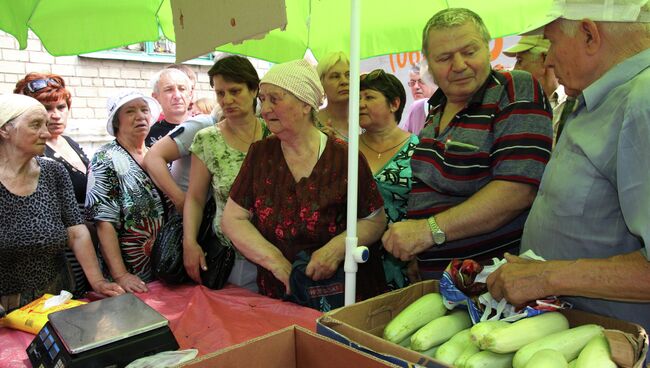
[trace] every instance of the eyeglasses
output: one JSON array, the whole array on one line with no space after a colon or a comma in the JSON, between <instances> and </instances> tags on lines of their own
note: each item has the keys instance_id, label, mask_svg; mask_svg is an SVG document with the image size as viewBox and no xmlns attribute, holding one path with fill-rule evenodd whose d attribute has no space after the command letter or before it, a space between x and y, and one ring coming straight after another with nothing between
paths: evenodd
<instances>
[{"instance_id":1,"label":"eyeglasses","mask_svg":"<svg viewBox=\"0 0 650 368\"><path fill-rule=\"evenodd\" d=\"M60 87L61 85L55 80L51 78L46 78L48 79L38 79L28 82L25 88L24 92L29 91L30 93L34 93L39 91L45 88L49 85L52 85L56 87Z\"/></svg>"},{"instance_id":2,"label":"eyeglasses","mask_svg":"<svg viewBox=\"0 0 650 368\"><path fill-rule=\"evenodd\" d=\"M417 80L410 79L408 82L408 86L410 87L414 87L417 83L420 86L424 86L425 84L426 83L422 80L421 79Z\"/></svg>"}]
</instances>

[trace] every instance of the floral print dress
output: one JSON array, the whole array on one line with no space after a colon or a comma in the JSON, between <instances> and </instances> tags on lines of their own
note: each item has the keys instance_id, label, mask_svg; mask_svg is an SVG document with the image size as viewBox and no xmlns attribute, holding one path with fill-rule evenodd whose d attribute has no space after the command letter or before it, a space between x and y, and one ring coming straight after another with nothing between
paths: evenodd
<instances>
[{"instance_id":1,"label":"floral print dress","mask_svg":"<svg viewBox=\"0 0 650 368\"><path fill-rule=\"evenodd\" d=\"M147 174L126 150L115 140L99 148L93 157L90 164L88 184L89 189L86 198L87 217L91 221L103 221L110 222L116 230L123 259L128 271L139 277L145 282L153 281L153 276L150 261L151 249L164 221L164 208L161 196L153 182Z\"/></svg>"},{"instance_id":2,"label":"floral print dress","mask_svg":"<svg viewBox=\"0 0 650 368\"><path fill-rule=\"evenodd\" d=\"M296 182L284 158L280 141L275 135L252 145L230 192L230 197L243 208L248 209L252 215L251 221L264 238L277 247L289 262L293 263L300 251L306 251L309 255L346 230L347 192L347 143L328 137L323 151L310 176ZM359 265L359 277L358 298L363 299L373 296L386 290L379 254L380 244L364 244L371 249L371 258L367 263ZM359 185L358 206L358 218L365 218L383 206L382 199L365 158L359 154ZM284 295L284 286L270 271L258 266L258 286L261 294L281 299Z\"/></svg>"},{"instance_id":3,"label":"floral print dress","mask_svg":"<svg viewBox=\"0 0 650 368\"><path fill-rule=\"evenodd\" d=\"M241 166L246 154L227 145L217 125L202 129L197 133L189 150L198 157L206 166L212 176L211 183L213 196L216 206L216 211L213 223L213 228L217 237L221 240L221 244L232 246L231 242L223 233L220 224L232 184L240 170ZM258 118L262 128L262 137L264 138L271 134L263 120ZM238 252L237 258L244 259Z\"/></svg>"}]
</instances>

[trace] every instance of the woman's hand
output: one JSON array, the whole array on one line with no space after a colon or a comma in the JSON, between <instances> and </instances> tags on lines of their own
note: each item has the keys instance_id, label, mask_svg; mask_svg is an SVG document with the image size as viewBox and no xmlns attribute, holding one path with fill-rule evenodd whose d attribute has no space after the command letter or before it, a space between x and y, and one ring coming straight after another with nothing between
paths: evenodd
<instances>
[{"instance_id":1,"label":"woman's hand","mask_svg":"<svg viewBox=\"0 0 650 368\"><path fill-rule=\"evenodd\" d=\"M120 287L127 292L132 292L130 293L139 292L148 292L148 289L145 283L137 276L130 273L126 273L118 277L115 277L115 280Z\"/></svg>"},{"instance_id":2,"label":"woman's hand","mask_svg":"<svg viewBox=\"0 0 650 368\"><path fill-rule=\"evenodd\" d=\"M200 245L195 241L190 241L184 240L183 249L183 260L185 269L189 277L198 284L202 283L200 272L202 270L207 270L207 265L204 252Z\"/></svg>"},{"instance_id":3,"label":"woman's hand","mask_svg":"<svg viewBox=\"0 0 650 368\"><path fill-rule=\"evenodd\" d=\"M333 276L344 258L344 253L345 249L343 247L343 254L340 248L333 243L329 243L312 253L310 261L306 268L305 274L313 280L316 281L327 279Z\"/></svg>"},{"instance_id":4,"label":"woman's hand","mask_svg":"<svg viewBox=\"0 0 650 368\"><path fill-rule=\"evenodd\" d=\"M285 257L280 255L281 256L276 257L270 262L268 270L272 272L274 276L284 284L286 289L286 294L291 294L289 278L291 271L292 265Z\"/></svg>"},{"instance_id":5,"label":"woman's hand","mask_svg":"<svg viewBox=\"0 0 650 368\"><path fill-rule=\"evenodd\" d=\"M110 297L120 295L125 293L125 290L118 284L114 282L111 282L105 279L101 279L99 280L90 282L92 289L96 292L104 295Z\"/></svg>"}]
</instances>

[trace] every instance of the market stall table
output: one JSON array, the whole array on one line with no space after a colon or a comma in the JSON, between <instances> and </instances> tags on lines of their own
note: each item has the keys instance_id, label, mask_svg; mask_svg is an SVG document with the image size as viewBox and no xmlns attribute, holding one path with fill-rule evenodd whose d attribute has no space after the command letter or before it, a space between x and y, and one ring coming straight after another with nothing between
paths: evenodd
<instances>
[{"instance_id":1,"label":"market stall table","mask_svg":"<svg viewBox=\"0 0 650 368\"><path fill-rule=\"evenodd\" d=\"M315 320L322 314L318 311L270 298L230 285L220 290L213 290L197 285L185 285L171 286L156 282L148 284L150 292L136 295L170 321L169 325L181 349L196 348L200 356L228 346L234 345L285 327L296 324L315 331ZM20 331L0 327L0 368L30 367L25 349L33 339L34 335Z\"/></svg>"}]
</instances>

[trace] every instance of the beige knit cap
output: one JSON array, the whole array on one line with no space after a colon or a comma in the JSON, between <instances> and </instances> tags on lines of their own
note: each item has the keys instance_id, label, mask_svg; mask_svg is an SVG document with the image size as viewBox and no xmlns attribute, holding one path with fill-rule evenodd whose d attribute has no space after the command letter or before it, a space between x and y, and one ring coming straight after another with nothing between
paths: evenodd
<instances>
[{"instance_id":1,"label":"beige knit cap","mask_svg":"<svg viewBox=\"0 0 650 368\"><path fill-rule=\"evenodd\" d=\"M0 97L0 128L13 119L21 115L33 107L39 107L45 112L45 107L37 100L29 96L18 94L2 94Z\"/></svg>"},{"instance_id":2,"label":"beige knit cap","mask_svg":"<svg viewBox=\"0 0 650 368\"><path fill-rule=\"evenodd\" d=\"M303 59L301 59L274 65L261 79L260 84L268 83L282 88L290 92L299 99L317 110L322 103L324 91L315 68L310 63Z\"/></svg>"}]
</instances>

